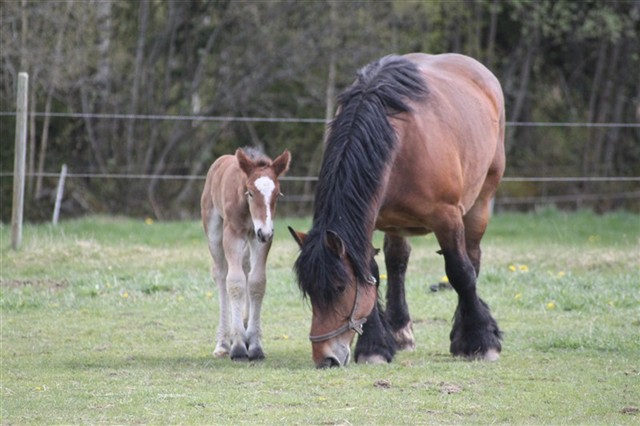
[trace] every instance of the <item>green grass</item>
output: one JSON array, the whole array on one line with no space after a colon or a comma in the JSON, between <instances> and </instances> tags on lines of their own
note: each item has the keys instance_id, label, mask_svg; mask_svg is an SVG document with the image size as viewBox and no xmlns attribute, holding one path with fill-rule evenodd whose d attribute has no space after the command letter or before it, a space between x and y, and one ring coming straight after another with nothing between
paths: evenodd
<instances>
[{"instance_id":1,"label":"green grass","mask_svg":"<svg viewBox=\"0 0 640 426\"><path fill-rule=\"evenodd\" d=\"M218 310L217 294L209 276L210 258L199 222L153 223L121 218L94 217L64 222L60 226L26 225L22 250L9 250L10 227L1 226L1 424L429 424L638 424L640 417L640 216L621 213L599 216L586 212L567 214L550 210L534 214L499 214L493 219L483 244L483 265L478 288L505 333L502 356L498 363L467 362L448 355L448 335L456 300L453 291L430 292L429 287L445 274L434 237L412 238L413 251L407 278L407 289L418 347L414 352L400 352L392 364L375 366L350 365L344 369L314 370L307 336L311 313L307 302L302 300L291 269L298 250L285 227L307 230L309 220L279 218L268 268L268 285L263 312L265 362L239 363L212 358ZM374 244L381 247L382 236L376 233Z\"/></svg>"}]
</instances>

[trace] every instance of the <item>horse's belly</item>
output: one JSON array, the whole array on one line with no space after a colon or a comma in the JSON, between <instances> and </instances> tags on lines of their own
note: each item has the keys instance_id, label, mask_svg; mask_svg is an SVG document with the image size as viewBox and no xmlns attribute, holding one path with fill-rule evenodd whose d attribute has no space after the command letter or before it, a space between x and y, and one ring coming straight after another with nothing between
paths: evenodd
<instances>
[{"instance_id":1,"label":"horse's belly","mask_svg":"<svg viewBox=\"0 0 640 426\"><path fill-rule=\"evenodd\" d=\"M382 209L379 214L376 220L376 229L386 233L402 236L415 236L426 235L432 231L425 222L424 217L409 209Z\"/></svg>"}]
</instances>

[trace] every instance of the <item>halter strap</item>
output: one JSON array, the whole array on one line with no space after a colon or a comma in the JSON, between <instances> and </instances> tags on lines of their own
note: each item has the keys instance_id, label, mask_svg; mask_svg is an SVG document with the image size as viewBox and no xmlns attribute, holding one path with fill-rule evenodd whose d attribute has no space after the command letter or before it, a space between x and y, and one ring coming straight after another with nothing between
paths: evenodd
<instances>
[{"instance_id":1,"label":"halter strap","mask_svg":"<svg viewBox=\"0 0 640 426\"><path fill-rule=\"evenodd\" d=\"M367 321L366 317L357 320L353 319L357 311L360 295L359 286L356 282L356 291L354 303L348 322L332 332L320 335L310 335L309 339L312 343L316 343L326 341L338 336L350 330L355 331L358 335L362 335L363 331L363 324ZM375 285L375 278L371 277L367 282L372 285Z\"/></svg>"}]
</instances>

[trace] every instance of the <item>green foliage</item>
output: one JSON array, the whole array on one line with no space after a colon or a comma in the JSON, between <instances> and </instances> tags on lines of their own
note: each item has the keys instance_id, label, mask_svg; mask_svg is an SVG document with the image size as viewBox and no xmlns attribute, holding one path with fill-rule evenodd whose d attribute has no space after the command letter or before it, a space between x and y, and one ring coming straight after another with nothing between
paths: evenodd
<instances>
[{"instance_id":1,"label":"green foliage","mask_svg":"<svg viewBox=\"0 0 640 426\"><path fill-rule=\"evenodd\" d=\"M74 423L299 424L637 424L640 395L637 364L640 296L637 291L638 251L640 247L640 220L637 215L618 213L599 216L586 211L569 214L550 209L534 214L499 214L493 218L484 241L479 289L505 333L502 357L497 363L466 362L448 355L448 335L457 297L450 291L430 292L429 285L440 280L445 270L433 236L411 238L413 249L407 277L407 293L418 346L414 352L400 352L391 365L352 365L342 369L314 370L307 335L311 313L308 303L301 298L291 267L298 251L285 226L306 231L310 219L278 218L276 236L269 258L267 293L262 313L266 360L258 363L238 363L211 357L218 318L218 295L209 275L210 261L201 225L197 222L158 222L96 216L64 222L59 226L27 225L22 251L9 251L9 227L0 226L2 343L0 348L2 384L2 424ZM381 234L375 234L374 245L381 246Z\"/></svg>"},{"instance_id":2,"label":"green foliage","mask_svg":"<svg viewBox=\"0 0 640 426\"><path fill-rule=\"evenodd\" d=\"M324 118L327 104L353 80L356 70L373 59L387 54L420 51L429 53L458 52L476 57L496 74L504 87L508 121L593 122L636 122L639 58L637 45L640 11L639 2L493 0L408 2L404 1L344 2L331 0L258 2L252 1L98 1L88 2L4 2L0 32L3 54L0 105L3 112L12 110L18 71L30 73L31 111L43 112L48 98L52 100L51 112L91 114L87 117L54 117L48 127L49 141L42 160L45 172L57 172L65 162L72 173L203 175L215 158L246 145L262 146L272 156L289 147L293 154L290 176L308 176L319 168L324 124L167 120L129 120L93 114ZM513 128L508 132L508 172L513 176L528 176L541 170L550 175L634 176L640 162L639 132L633 128L553 128L549 129ZM95 179L71 179L63 210L69 214L108 213L159 218L193 217L200 187L189 180L165 181L142 179ZM28 193L26 213L31 220L49 218L56 179L45 179L45 195L37 200ZM3 173L11 171L14 119L0 116L0 161ZM556 187L564 193L611 192L611 188L577 183ZM35 149L31 158L38 164L45 122L41 116L33 119ZM513 195L553 195L544 184L510 188ZM637 209L638 205L625 200L603 207ZM7 200L11 180L2 176L0 191ZM294 195L312 196L312 186L301 184ZM0 218L7 221L11 203L1 203ZM335 63L335 83L328 78L331 63ZM632 191L623 184L617 192Z\"/></svg>"}]
</instances>

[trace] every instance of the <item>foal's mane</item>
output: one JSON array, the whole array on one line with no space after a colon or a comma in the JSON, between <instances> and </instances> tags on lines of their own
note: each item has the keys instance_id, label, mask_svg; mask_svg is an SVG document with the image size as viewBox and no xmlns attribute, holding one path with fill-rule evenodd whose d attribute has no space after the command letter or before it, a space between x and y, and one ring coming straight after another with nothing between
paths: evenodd
<instances>
[{"instance_id":1,"label":"foal's mane","mask_svg":"<svg viewBox=\"0 0 640 426\"><path fill-rule=\"evenodd\" d=\"M249 158L256 163L258 167L269 167L272 163L271 158L266 155L260 148L252 147L243 147L242 149Z\"/></svg>"},{"instance_id":2,"label":"foal's mane","mask_svg":"<svg viewBox=\"0 0 640 426\"><path fill-rule=\"evenodd\" d=\"M363 282L371 273L372 255L367 226L374 221L384 174L391 160L397 141L396 134L387 117L412 110L407 101L417 101L427 97L428 90L415 64L401 57L391 55L371 63L360 70L354 83L338 97L339 112L331 124L315 197L313 224L294 267L302 293L312 297L320 307L330 306L334 298L345 285L348 275L343 263L325 243L326 231L333 231L342 238L356 278L359 282Z\"/></svg>"}]
</instances>

